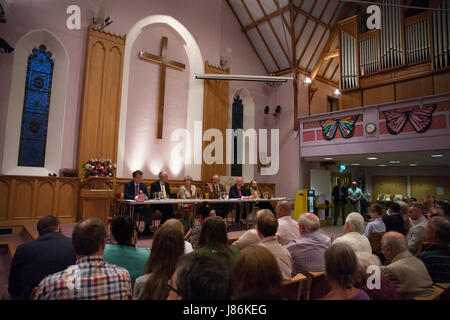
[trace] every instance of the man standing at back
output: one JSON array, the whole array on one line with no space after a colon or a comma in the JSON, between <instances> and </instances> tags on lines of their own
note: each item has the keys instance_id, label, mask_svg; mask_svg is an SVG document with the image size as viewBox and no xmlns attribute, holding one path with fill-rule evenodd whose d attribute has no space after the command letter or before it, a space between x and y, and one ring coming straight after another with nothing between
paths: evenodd
<instances>
[{"instance_id":1,"label":"man standing at back","mask_svg":"<svg viewBox=\"0 0 450 320\"><path fill-rule=\"evenodd\" d=\"M351 188L347 190L348 196L348 198L350 202L350 211L353 212L357 212L361 214L361 207L360 202L363 196L363 194L361 190L358 186L357 182L353 181L352 183L352 187Z\"/></svg>"},{"instance_id":2,"label":"man standing at back","mask_svg":"<svg viewBox=\"0 0 450 320\"><path fill-rule=\"evenodd\" d=\"M45 216L38 221L37 228L39 234L39 238L33 241L22 244L17 248L11 264L9 279L9 287L8 291L13 299L29 300L32 289L37 286L43 278L49 275L62 270L75 263L76 259L75 253L72 247L72 240L62 234L62 228L59 220L53 216Z\"/></svg>"},{"instance_id":3,"label":"man standing at back","mask_svg":"<svg viewBox=\"0 0 450 320\"><path fill-rule=\"evenodd\" d=\"M345 223L346 207L346 201L348 193L347 192L347 188L343 186L342 185L342 179L338 179L337 184L333 189L332 193L334 206L334 225L336 225L340 213L342 214L342 218L343 224Z\"/></svg>"},{"instance_id":4,"label":"man standing at back","mask_svg":"<svg viewBox=\"0 0 450 320\"><path fill-rule=\"evenodd\" d=\"M168 182L168 173L165 171L161 171L159 174L159 180L151 184L151 192L152 198L155 193L160 192L161 196L160 197L161 200L166 200L170 198L170 187ZM162 224L169 219L173 218L173 209L171 204L162 204L160 205L152 206L152 211L157 210L161 212L162 216L160 224Z\"/></svg>"},{"instance_id":5,"label":"man standing at back","mask_svg":"<svg viewBox=\"0 0 450 320\"><path fill-rule=\"evenodd\" d=\"M57 273L48 276L41 281L35 296L35 300L123 300L130 299L132 295L131 282L129 272L122 268L108 263L103 260L103 255L106 244L106 229L102 221L97 218L88 218L77 223L73 229L72 238L73 247L77 256L76 264L70 266L66 269Z\"/></svg>"}]
</instances>

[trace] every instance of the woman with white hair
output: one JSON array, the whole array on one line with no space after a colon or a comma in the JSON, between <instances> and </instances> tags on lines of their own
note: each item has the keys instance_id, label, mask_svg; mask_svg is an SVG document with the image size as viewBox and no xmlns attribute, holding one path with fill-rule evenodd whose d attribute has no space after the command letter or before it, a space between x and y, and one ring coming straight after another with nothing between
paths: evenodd
<instances>
[{"instance_id":1,"label":"woman with white hair","mask_svg":"<svg viewBox=\"0 0 450 320\"><path fill-rule=\"evenodd\" d=\"M179 191L180 199L196 199L197 197L197 193L196 186L192 184L193 179L191 176L187 175L184 178L184 185L179 188ZM189 205L182 205L183 208L189 207Z\"/></svg>"},{"instance_id":2,"label":"woman with white hair","mask_svg":"<svg viewBox=\"0 0 450 320\"><path fill-rule=\"evenodd\" d=\"M384 276L381 272L381 263L379 258L373 254L365 252L356 252L358 268L355 286L361 289L369 296L371 300L400 300L401 298L391 281Z\"/></svg>"}]
</instances>

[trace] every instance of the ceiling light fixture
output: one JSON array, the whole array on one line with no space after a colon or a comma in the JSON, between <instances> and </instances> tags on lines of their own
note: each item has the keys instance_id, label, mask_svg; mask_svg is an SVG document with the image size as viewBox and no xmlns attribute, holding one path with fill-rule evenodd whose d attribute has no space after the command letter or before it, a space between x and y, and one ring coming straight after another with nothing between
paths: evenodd
<instances>
[{"instance_id":1,"label":"ceiling light fixture","mask_svg":"<svg viewBox=\"0 0 450 320\"><path fill-rule=\"evenodd\" d=\"M384 164L379 164L378 166L382 167L386 167L388 165Z\"/></svg>"},{"instance_id":2,"label":"ceiling light fixture","mask_svg":"<svg viewBox=\"0 0 450 320\"><path fill-rule=\"evenodd\" d=\"M350 165L354 166L359 166L361 164L357 163L354 163Z\"/></svg>"},{"instance_id":3,"label":"ceiling light fixture","mask_svg":"<svg viewBox=\"0 0 450 320\"><path fill-rule=\"evenodd\" d=\"M430 156L433 158L443 157L445 155L439 154L434 154Z\"/></svg>"},{"instance_id":4,"label":"ceiling light fixture","mask_svg":"<svg viewBox=\"0 0 450 320\"><path fill-rule=\"evenodd\" d=\"M341 93L339 89L335 89L334 94L336 96L340 95Z\"/></svg>"},{"instance_id":5,"label":"ceiling light fixture","mask_svg":"<svg viewBox=\"0 0 450 320\"><path fill-rule=\"evenodd\" d=\"M392 164L399 164L400 162L401 161L392 160L394 161L388 161Z\"/></svg>"},{"instance_id":6,"label":"ceiling light fixture","mask_svg":"<svg viewBox=\"0 0 450 320\"><path fill-rule=\"evenodd\" d=\"M304 83L307 84L311 84L312 82L311 78L310 77L306 77L304 80Z\"/></svg>"},{"instance_id":7,"label":"ceiling light fixture","mask_svg":"<svg viewBox=\"0 0 450 320\"><path fill-rule=\"evenodd\" d=\"M369 157L366 159L371 160L376 160L379 158L375 157Z\"/></svg>"},{"instance_id":8,"label":"ceiling light fixture","mask_svg":"<svg viewBox=\"0 0 450 320\"><path fill-rule=\"evenodd\" d=\"M417 166L419 165L415 163L411 163L411 164L408 165L410 166Z\"/></svg>"},{"instance_id":9,"label":"ceiling light fixture","mask_svg":"<svg viewBox=\"0 0 450 320\"><path fill-rule=\"evenodd\" d=\"M322 159L326 160L333 160L333 158L331 157L326 157Z\"/></svg>"}]
</instances>

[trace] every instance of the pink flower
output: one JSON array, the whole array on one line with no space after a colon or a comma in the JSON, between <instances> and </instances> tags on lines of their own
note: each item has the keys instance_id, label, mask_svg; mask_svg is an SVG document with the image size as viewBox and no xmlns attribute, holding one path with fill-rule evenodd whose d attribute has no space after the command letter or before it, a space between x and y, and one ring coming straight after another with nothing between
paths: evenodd
<instances>
[{"instance_id":1,"label":"pink flower","mask_svg":"<svg viewBox=\"0 0 450 320\"><path fill-rule=\"evenodd\" d=\"M98 171L96 170L92 171L96 174L98 174Z\"/></svg>"},{"instance_id":2,"label":"pink flower","mask_svg":"<svg viewBox=\"0 0 450 320\"><path fill-rule=\"evenodd\" d=\"M107 170L105 169L103 169L103 173L107 173Z\"/></svg>"},{"instance_id":3,"label":"pink flower","mask_svg":"<svg viewBox=\"0 0 450 320\"><path fill-rule=\"evenodd\" d=\"M90 167L89 172L93 172L93 168L91 168Z\"/></svg>"}]
</instances>

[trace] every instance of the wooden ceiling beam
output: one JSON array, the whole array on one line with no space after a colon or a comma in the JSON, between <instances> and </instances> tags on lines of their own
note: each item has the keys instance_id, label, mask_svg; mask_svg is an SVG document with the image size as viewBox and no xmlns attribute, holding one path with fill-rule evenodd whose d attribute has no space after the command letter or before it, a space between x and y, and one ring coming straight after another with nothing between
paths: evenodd
<instances>
[{"instance_id":1,"label":"wooden ceiling beam","mask_svg":"<svg viewBox=\"0 0 450 320\"><path fill-rule=\"evenodd\" d=\"M271 19L267 19L267 22L275 37L283 53L289 64L291 63L290 60L289 56L285 50L285 49L278 36L270 20ZM258 4L264 15L265 16L267 17L267 15L260 1L261 0L256 0Z\"/></svg>"},{"instance_id":2,"label":"wooden ceiling beam","mask_svg":"<svg viewBox=\"0 0 450 320\"><path fill-rule=\"evenodd\" d=\"M287 5L269 14L265 14L264 17L261 18L245 26L240 29L245 32L253 28L266 21L268 21L272 18L277 16L289 10L289 5ZM287 25L283 15L282 15L286 25Z\"/></svg>"},{"instance_id":3,"label":"wooden ceiling beam","mask_svg":"<svg viewBox=\"0 0 450 320\"><path fill-rule=\"evenodd\" d=\"M297 45L298 42L309 20L309 19L307 16L306 19L303 25L301 30L298 35L295 41L295 45ZM311 13L314 9L314 8L317 3L317 1L315 1L313 5L310 9L309 12ZM297 7L296 9L298 9ZM298 63L297 64L298 66Z\"/></svg>"},{"instance_id":4,"label":"wooden ceiling beam","mask_svg":"<svg viewBox=\"0 0 450 320\"><path fill-rule=\"evenodd\" d=\"M311 73L311 79L314 79L317 75L317 74L323 63L325 55L330 51L330 48L336 36L338 35L339 29L338 25L336 24L332 29L330 33L330 35L327 41L327 42L322 50L321 54L318 59ZM351 7L349 2L346 2L342 7L337 21L342 20L348 13Z\"/></svg>"},{"instance_id":5,"label":"wooden ceiling beam","mask_svg":"<svg viewBox=\"0 0 450 320\"><path fill-rule=\"evenodd\" d=\"M267 74L269 71L263 60L256 49L256 48L247 33L248 32L244 32L244 33L248 40L256 55L262 64ZM243 25L234 9L231 4L229 0L226 0L233 13L242 29Z\"/></svg>"},{"instance_id":6,"label":"wooden ceiling beam","mask_svg":"<svg viewBox=\"0 0 450 320\"><path fill-rule=\"evenodd\" d=\"M301 60L306 52L311 41L317 28L319 25L320 24L316 23L312 31L300 57L298 59L296 65L299 65ZM320 15L319 16L319 20L321 21L323 15L329 3L329 0L328 1L327 3L322 10ZM326 29L325 29L319 41L318 46L319 46L326 32ZM306 69L308 69L309 61L307 65L306 64ZM317 50L317 46L316 48L315 52ZM317 2L318 1L314 2L317 3Z\"/></svg>"},{"instance_id":7,"label":"wooden ceiling beam","mask_svg":"<svg viewBox=\"0 0 450 320\"><path fill-rule=\"evenodd\" d=\"M331 29L331 27L330 26L319 19L315 17L311 14L312 10L309 11L311 12L307 12L302 9L299 7L295 7L295 8L299 13L304 15L305 16L309 19L321 25L325 28L327 29ZM317 2L316 0L314 3L314 7Z\"/></svg>"},{"instance_id":8,"label":"wooden ceiling beam","mask_svg":"<svg viewBox=\"0 0 450 320\"><path fill-rule=\"evenodd\" d=\"M328 60L339 56L340 54L340 50L338 47L337 49L329 51L326 55L325 53L324 60Z\"/></svg>"},{"instance_id":9,"label":"wooden ceiling beam","mask_svg":"<svg viewBox=\"0 0 450 320\"><path fill-rule=\"evenodd\" d=\"M265 39L257 25L255 27L265 46L274 62L278 70L280 67L268 45ZM241 2L245 9L252 22L256 22L255 21L253 17L244 0L241 0Z\"/></svg>"}]
</instances>

